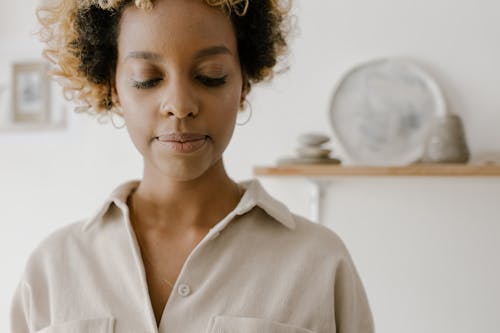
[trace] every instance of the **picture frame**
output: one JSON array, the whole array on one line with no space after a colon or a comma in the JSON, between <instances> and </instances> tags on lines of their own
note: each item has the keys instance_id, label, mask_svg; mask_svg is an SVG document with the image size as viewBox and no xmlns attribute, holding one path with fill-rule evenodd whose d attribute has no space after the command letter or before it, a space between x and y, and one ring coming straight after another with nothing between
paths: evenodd
<instances>
[{"instance_id":1,"label":"picture frame","mask_svg":"<svg viewBox=\"0 0 500 333\"><path fill-rule=\"evenodd\" d=\"M49 124L51 116L50 113L50 86L48 74L48 64L43 62L18 62L12 64L12 122L15 124Z\"/></svg>"}]
</instances>

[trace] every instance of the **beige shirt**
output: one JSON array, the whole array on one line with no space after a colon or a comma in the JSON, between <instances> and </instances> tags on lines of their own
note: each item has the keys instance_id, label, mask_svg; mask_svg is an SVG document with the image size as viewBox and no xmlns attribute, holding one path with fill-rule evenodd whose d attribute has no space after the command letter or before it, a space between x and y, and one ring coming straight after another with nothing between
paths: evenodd
<instances>
[{"instance_id":1,"label":"beige shirt","mask_svg":"<svg viewBox=\"0 0 500 333\"><path fill-rule=\"evenodd\" d=\"M128 217L127 197L139 183L137 179L118 186L93 217L61 228L44 239L31 254L13 300L11 311L11 326L14 333L34 332L53 333L109 333L113 332L148 333L156 332L173 333L191 332L196 333L304 333L308 332L327 333L374 333L374 324L364 288L349 254L341 239L330 229L292 213L280 202L270 196L255 179L240 183L246 190L237 207L211 229L186 259L166 305L158 328L148 293L145 273L138 245Z\"/></svg>"}]
</instances>

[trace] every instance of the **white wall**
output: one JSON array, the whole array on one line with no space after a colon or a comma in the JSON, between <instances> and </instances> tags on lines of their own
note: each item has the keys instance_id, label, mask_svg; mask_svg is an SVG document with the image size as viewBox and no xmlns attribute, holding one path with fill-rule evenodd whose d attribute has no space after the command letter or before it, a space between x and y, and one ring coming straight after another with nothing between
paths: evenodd
<instances>
[{"instance_id":1,"label":"white wall","mask_svg":"<svg viewBox=\"0 0 500 333\"><path fill-rule=\"evenodd\" d=\"M327 120L328 102L333 89L343 72L356 63L376 57L397 55L414 58L434 75L446 94L452 111L462 115L473 154L491 150L499 151L500 131L499 67L500 47L498 40L500 3L492 0L468 1L435 0L325 1L296 1L300 32L293 44L290 71L275 80L273 84L256 87L252 94L253 118L248 125L238 128L226 154L226 162L230 175L239 180L251 177L253 165L270 165L280 156L293 153L297 134L311 129L331 133ZM500 211L497 202L500 197L500 179L432 179L353 178L334 180L328 193L326 223L341 235L351 252L364 282L372 305L378 332L389 333L412 332L497 332L500 325L500 263L496 255L500 250ZM41 239L55 228L89 215L119 182L141 176L141 160L124 131L97 124L92 117L70 113L68 129L62 132L0 133L0 222L0 259L4 266L1 279L0 330L7 331L7 314L10 297L28 254ZM0 84L9 82L9 62L19 59L34 59L40 48L29 35L34 26L31 13L35 0L16 2L1 0L0 7ZM307 215L308 185L305 181L262 178L263 183L270 192L284 201L297 213ZM0 106L7 108L7 100L0 100Z\"/></svg>"}]
</instances>

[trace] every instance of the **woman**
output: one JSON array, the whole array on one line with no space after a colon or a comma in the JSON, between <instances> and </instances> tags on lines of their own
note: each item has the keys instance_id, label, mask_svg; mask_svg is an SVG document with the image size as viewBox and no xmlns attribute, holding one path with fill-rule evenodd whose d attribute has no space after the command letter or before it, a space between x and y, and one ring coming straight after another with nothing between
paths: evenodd
<instances>
[{"instance_id":1,"label":"woman","mask_svg":"<svg viewBox=\"0 0 500 333\"><path fill-rule=\"evenodd\" d=\"M61 0L57 6L39 11L43 36L48 45L46 54L56 66L55 75L65 79L62 84L74 100L86 103L98 113L117 113L122 116L131 139L143 158L143 179L122 183L92 218L71 224L53 233L38 246L31 256L13 302L11 318L13 332L373 332L373 322L364 289L346 247L334 232L293 214L282 204L267 194L256 180L236 183L225 172L222 156L232 136L238 112L243 105L252 84L271 77L278 57L285 51L286 10L274 0L157 0L153 2L146 0Z\"/></svg>"}]
</instances>

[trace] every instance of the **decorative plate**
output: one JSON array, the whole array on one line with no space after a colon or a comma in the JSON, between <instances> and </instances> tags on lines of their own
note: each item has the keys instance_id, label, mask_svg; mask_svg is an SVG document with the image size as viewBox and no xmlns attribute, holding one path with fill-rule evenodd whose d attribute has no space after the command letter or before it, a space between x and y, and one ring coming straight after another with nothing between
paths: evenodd
<instances>
[{"instance_id":1,"label":"decorative plate","mask_svg":"<svg viewBox=\"0 0 500 333\"><path fill-rule=\"evenodd\" d=\"M362 64L349 71L341 80L332 98L329 113L336 143L339 147L343 158L347 164L364 165L407 165L420 159L423 153L423 146L434 117L446 114L446 105L441 90L432 77L410 61L395 59L381 59Z\"/></svg>"}]
</instances>

